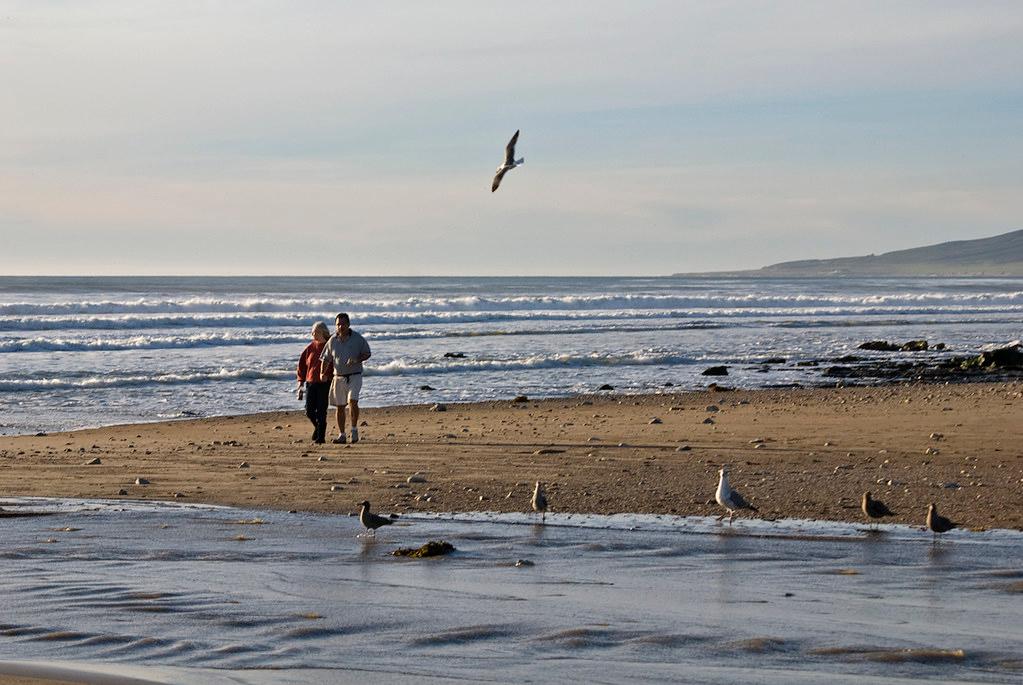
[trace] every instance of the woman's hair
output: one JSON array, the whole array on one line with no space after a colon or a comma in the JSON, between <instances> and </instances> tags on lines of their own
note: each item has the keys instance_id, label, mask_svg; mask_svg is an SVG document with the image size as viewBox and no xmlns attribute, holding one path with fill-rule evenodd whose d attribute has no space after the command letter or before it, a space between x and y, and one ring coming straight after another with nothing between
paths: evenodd
<instances>
[{"instance_id":1,"label":"woman's hair","mask_svg":"<svg viewBox=\"0 0 1023 685\"><path fill-rule=\"evenodd\" d=\"M324 321L318 321L313 324L312 330L313 336L326 341L330 336L329 330Z\"/></svg>"}]
</instances>

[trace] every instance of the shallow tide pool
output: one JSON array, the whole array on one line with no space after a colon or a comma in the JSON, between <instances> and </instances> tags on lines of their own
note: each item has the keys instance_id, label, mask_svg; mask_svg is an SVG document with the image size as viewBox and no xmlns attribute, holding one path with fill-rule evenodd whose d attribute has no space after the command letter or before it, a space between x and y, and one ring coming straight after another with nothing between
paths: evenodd
<instances>
[{"instance_id":1,"label":"shallow tide pool","mask_svg":"<svg viewBox=\"0 0 1023 685\"><path fill-rule=\"evenodd\" d=\"M161 682L301 683L448 680L546 682L696 681L705 683L898 682L909 681L1019 683L1023 674L1023 533L954 531L936 543L920 529L891 525L871 533L862 525L788 520L774 522L738 520L732 527L707 518L554 514L541 526L528 515L491 514L402 517L373 538L361 537L357 518L165 503L9 498L0 502L5 513L46 512L44 516L0 517L0 662L99 670ZM448 557L409 561L389 555L392 550L444 539L458 549Z\"/></svg>"}]
</instances>

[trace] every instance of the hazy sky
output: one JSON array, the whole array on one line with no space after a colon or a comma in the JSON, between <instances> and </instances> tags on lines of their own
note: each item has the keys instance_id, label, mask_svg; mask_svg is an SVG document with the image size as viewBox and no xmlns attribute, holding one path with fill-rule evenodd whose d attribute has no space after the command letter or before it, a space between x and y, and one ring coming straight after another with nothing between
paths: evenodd
<instances>
[{"instance_id":1,"label":"hazy sky","mask_svg":"<svg viewBox=\"0 0 1023 685\"><path fill-rule=\"evenodd\" d=\"M1023 2L899 1L572 2L180 1L0 0L0 274L651 274L759 266L783 260L880 252L948 240L988 236L1023 227ZM490 183L508 137L519 127L524 166L509 173L493 195Z\"/></svg>"}]
</instances>

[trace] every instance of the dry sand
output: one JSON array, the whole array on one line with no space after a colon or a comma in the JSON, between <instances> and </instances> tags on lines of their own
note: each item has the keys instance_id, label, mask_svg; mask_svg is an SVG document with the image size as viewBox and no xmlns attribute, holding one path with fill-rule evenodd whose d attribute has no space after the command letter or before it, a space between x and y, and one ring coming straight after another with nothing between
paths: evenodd
<instances>
[{"instance_id":1,"label":"dry sand","mask_svg":"<svg viewBox=\"0 0 1023 685\"><path fill-rule=\"evenodd\" d=\"M719 465L730 464L732 484L760 509L760 516L859 520L859 496L868 489L898 514L893 521L923 525L928 502L935 502L942 513L968 528L1023 527L1023 383L995 383L854 388L700 392L449 405L440 413L426 405L363 410L362 443L352 446L312 445L310 424L299 411L112 427L41 436L0 437L0 494L92 498L159 499L291 510L351 513L367 498L377 511L527 511L534 481L545 481L553 512L720 514L713 500ZM426 482L406 482L414 474Z\"/></svg>"}]
</instances>

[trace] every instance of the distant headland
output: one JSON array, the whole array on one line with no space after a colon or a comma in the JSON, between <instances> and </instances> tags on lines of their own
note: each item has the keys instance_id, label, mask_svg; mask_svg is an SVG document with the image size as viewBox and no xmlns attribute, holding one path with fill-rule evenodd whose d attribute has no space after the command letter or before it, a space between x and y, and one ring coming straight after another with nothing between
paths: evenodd
<instances>
[{"instance_id":1,"label":"distant headland","mask_svg":"<svg viewBox=\"0 0 1023 685\"><path fill-rule=\"evenodd\" d=\"M876 255L782 262L754 270L673 274L678 276L810 277L847 276L1023 276L1023 229L988 238L948 242Z\"/></svg>"}]
</instances>

